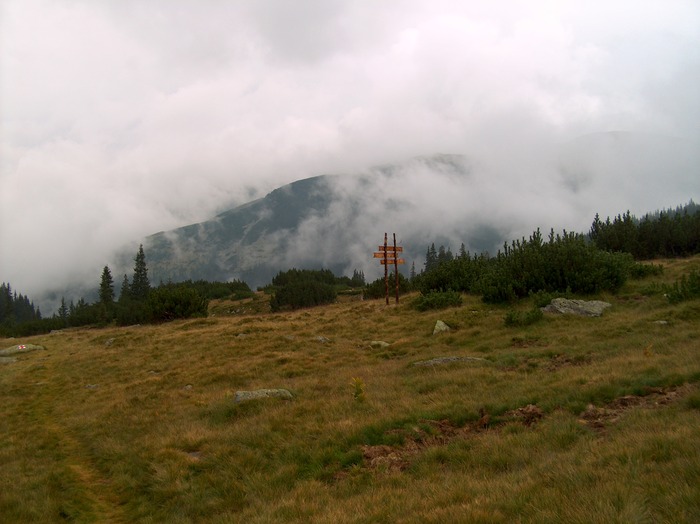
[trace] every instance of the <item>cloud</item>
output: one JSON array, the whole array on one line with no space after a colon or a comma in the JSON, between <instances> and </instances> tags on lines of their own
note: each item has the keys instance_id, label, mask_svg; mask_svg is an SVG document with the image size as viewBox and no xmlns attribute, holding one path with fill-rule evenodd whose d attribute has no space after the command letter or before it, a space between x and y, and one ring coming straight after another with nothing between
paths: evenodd
<instances>
[{"instance_id":1,"label":"cloud","mask_svg":"<svg viewBox=\"0 0 700 524\"><path fill-rule=\"evenodd\" d=\"M442 177L418 170L401 198L461 200L472 210L496 212L503 227L523 213L552 216L548 222L575 222L595 193L608 212L674 205L697 195L699 183L671 170L663 175L644 174L645 185L630 184L643 165L619 165L625 176L607 177L578 165L563 172L549 161L559 145L584 134L620 130L698 140L700 116L700 8L695 2L676 0L662 3L616 2L467 2L443 0L363 3L326 0L216 2L161 1L81 2L70 0L7 0L0 8L0 228L2 278L30 295L62 282L97 277L116 249L154 232L204 220L227 208L265 194L279 185L316 174L358 172L371 166L437 153L464 153L475 168L469 183L451 190ZM442 230L438 218L417 215L406 221ZM545 210L522 204L523 197L550 202Z\"/></svg>"}]
</instances>

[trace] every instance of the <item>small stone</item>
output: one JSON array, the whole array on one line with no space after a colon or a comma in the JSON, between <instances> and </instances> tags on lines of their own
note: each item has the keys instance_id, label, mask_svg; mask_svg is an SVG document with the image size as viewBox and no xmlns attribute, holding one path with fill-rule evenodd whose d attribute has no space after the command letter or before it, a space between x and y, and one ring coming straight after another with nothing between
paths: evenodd
<instances>
[{"instance_id":1,"label":"small stone","mask_svg":"<svg viewBox=\"0 0 700 524\"><path fill-rule=\"evenodd\" d=\"M438 320L435 325L433 332L433 335L444 332L448 332L452 329L446 324L440 320Z\"/></svg>"},{"instance_id":2,"label":"small stone","mask_svg":"<svg viewBox=\"0 0 700 524\"><path fill-rule=\"evenodd\" d=\"M293 396L290 391L283 389L259 389L261 390L243 391L236 391L234 399L235 404L245 401L257 399L272 398L280 398L286 400L291 400Z\"/></svg>"},{"instance_id":3,"label":"small stone","mask_svg":"<svg viewBox=\"0 0 700 524\"><path fill-rule=\"evenodd\" d=\"M390 344L386 342L382 341L371 341L370 344L369 344L371 348L376 348L374 349L381 348L385 348L389 346L390 346Z\"/></svg>"}]
</instances>

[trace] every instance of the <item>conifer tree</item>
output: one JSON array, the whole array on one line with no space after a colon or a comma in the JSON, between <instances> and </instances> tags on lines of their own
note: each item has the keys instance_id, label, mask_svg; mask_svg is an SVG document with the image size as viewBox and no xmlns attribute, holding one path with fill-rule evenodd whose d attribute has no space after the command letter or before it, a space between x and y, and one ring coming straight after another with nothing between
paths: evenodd
<instances>
[{"instance_id":1,"label":"conifer tree","mask_svg":"<svg viewBox=\"0 0 700 524\"><path fill-rule=\"evenodd\" d=\"M436 248L434 243L432 243L428 250L426 254L425 270L426 272L430 271L435 268L438 264L438 256Z\"/></svg>"},{"instance_id":2,"label":"conifer tree","mask_svg":"<svg viewBox=\"0 0 700 524\"><path fill-rule=\"evenodd\" d=\"M10 283L5 284L4 281L0 287L0 322L14 318L13 303L12 292Z\"/></svg>"},{"instance_id":3,"label":"conifer tree","mask_svg":"<svg viewBox=\"0 0 700 524\"><path fill-rule=\"evenodd\" d=\"M130 285L128 277L125 273L124 275L120 291L119 303L122 304L130 299Z\"/></svg>"},{"instance_id":4,"label":"conifer tree","mask_svg":"<svg viewBox=\"0 0 700 524\"><path fill-rule=\"evenodd\" d=\"M63 324L67 323L68 318L69 314L69 310L64 297L62 297L61 300L61 304L58 311L58 317L65 323Z\"/></svg>"},{"instance_id":5,"label":"conifer tree","mask_svg":"<svg viewBox=\"0 0 700 524\"><path fill-rule=\"evenodd\" d=\"M464 259L468 258L468 254L465 247L465 245L462 241L460 248L458 258L463 259Z\"/></svg>"},{"instance_id":6,"label":"conifer tree","mask_svg":"<svg viewBox=\"0 0 700 524\"><path fill-rule=\"evenodd\" d=\"M450 261L453 259L453 255L449 247L446 249L442 244L438 250L437 261L438 266Z\"/></svg>"},{"instance_id":7,"label":"conifer tree","mask_svg":"<svg viewBox=\"0 0 700 524\"><path fill-rule=\"evenodd\" d=\"M109 267L105 266L102 273L101 278L99 293L99 300L102 304L108 308L113 304L114 300L114 284L112 276Z\"/></svg>"},{"instance_id":8,"label":"conifer tree","mask_svg":"<svg viewBox=\"0 0 700 524\"><path fill-rule=\"evenodd\" d=\"M142 244L140 246L135 259L134 273L131 284L130 293L132 299L138 301L145 301L150 290L150 282L149 282L145 257Z\"/></svg>"}]
</instances>

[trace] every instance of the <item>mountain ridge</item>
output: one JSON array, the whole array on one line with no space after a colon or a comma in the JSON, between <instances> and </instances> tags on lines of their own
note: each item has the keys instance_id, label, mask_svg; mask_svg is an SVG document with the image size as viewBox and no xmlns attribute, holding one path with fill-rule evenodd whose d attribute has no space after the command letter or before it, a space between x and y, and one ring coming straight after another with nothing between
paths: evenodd
<instances>
[{"instance_id":1,"label":"mountain ridge","mask_svg":"<svg viewBox=\"0 0 700 524\"><path fill-rule=\"evenodd\" d=\"M351 274L354 269L363 270L369 278L381 272L370 255L385 233L397 233L408 264L401 269L407 274L413 262L420 272L428 245L444 245L456 252L463 242L469 252L496 252L504 243L528 235L538 227L586 232L597 212L603 216L642 206L647 210L665 205L657 199L662 189L677 203L694 196L700 158L691 141L631 132L589 133L553 148L550 156L540 156L500 158L494 163L460 154L443 153L413 157L398 163L381 164L358 173L314 175L274 189L265 196L217 214L209 220L150 235L144 241L153 282L195 279L221 280L244 279L252 288L268 283L277 272L295 267L331 269L335 274ZM669 191L665 180L658 173L671 172L678 184Z\"/></svg>"}]
</instances>

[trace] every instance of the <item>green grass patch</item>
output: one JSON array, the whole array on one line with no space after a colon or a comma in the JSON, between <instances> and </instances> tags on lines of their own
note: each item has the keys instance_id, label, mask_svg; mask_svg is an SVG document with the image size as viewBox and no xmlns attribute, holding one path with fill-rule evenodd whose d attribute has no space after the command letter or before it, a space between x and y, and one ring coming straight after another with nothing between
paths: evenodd
<instances>
[{"instance_id":1,"label":"green grass patch","mask_svg":"<svg viewBox=\"0 0 700 524\"><path fill-rule=\"evenodd\" d=\"M619 292L591 296L614 304L601 318L548 317L546 321L510 327L503 324L509 307L525 315L538 297L505 306L489 306L470 294L448 311L418 311L410 305L416 293L387 308L383 300L343 301L318 308L269 314L269 298L261 294L246 302L216 301L217 317L127 328L70 329L44 336L0 340L0 347L36 343L49 349L23 354L0 369L0 515L9 522L339 522L586 522L594 515L599 522L700 522L700 366L697 357L699 307L695 298L672 304L657 291L700 266L700 258L663 260L664 273L626 282ZM235 404L234 391L281 387L294 392L294 400L264 399ZM485 361L461 360L425 367L411 364L441 357L481 357ZM437 319L459 327L447 334L431 336ZM518 414L531 403L542 414L528 424ZM386 349L366 347L371 339L392 342ZM242 310L257 301L268 305L253 313ZM591 411L602 414L597 426L584 416ZM385 455L373 463L370 452Z\"/></svg>"}]
</instances>

